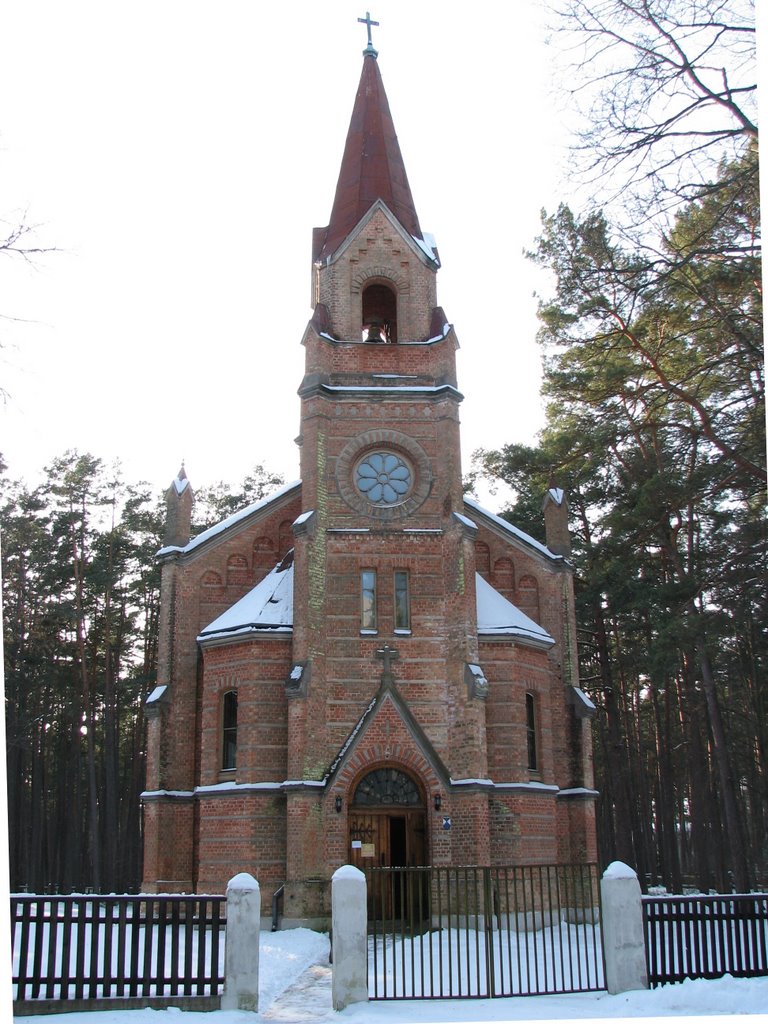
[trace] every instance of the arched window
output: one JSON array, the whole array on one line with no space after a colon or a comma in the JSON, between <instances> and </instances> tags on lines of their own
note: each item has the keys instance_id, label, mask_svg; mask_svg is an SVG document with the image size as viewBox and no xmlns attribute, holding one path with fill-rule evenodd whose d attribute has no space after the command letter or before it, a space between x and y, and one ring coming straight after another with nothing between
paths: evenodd
<instances>
[{"instance_id":1,"label":"arched window","mask_svg":"<svg viewBox=\"0 0 768 1024\"><path fill-rule=\"evenodd\" d=\"M380 283L371 283L364 290L362 294L362 325L363 339L370 342L396 343L397 339L397 297L395 293L388 285Z\"/></svg>"},{"instance_id":2,"label":"arched window","mask_svg":"<svg viewBox=\"0 0 768 1024\"><path fill-rule=\"evenodd\" d=\"M424 801L418 786L410 776L395 767L377 768L370 772L360 781L355 790L352 802L354 806L385 806L422 807Z\"/></svg>"},{"instance_id":3,"label":"arched window","mask_svg":"<svg viewBox=\"0 0 768 1024\"><path fill-rule=\"evenodd\" d=\"M236 767L238 698L236 690L224 692L222 703L222 759L221 764L222 770L234 770Z\"/></svg>"}]
</instances>

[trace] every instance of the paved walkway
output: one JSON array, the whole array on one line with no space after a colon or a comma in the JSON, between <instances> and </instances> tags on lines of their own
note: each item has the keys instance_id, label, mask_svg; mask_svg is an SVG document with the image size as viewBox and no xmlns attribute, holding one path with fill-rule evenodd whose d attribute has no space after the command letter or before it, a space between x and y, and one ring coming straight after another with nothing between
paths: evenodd
<instances>
[{"instance_id":1,"label":"paved walkway","mask_svg":"<svg viewBox=\"0 0 768 1024\"><path fill-rule=\"evenodd\" d=\"M285 990L261 1015L263 1019L290 1024L294 1022L319 1021L334 1017L331 992L332 967L327 963L318 963L305 970L290 987Z\"/></svg>"}]
</instances>

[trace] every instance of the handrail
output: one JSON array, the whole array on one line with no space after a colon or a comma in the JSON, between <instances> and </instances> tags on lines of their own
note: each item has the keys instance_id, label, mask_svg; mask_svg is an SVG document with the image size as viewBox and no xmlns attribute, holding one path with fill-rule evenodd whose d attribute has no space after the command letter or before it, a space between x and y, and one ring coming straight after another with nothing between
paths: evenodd
<instances>
[{"instance_id":1,"label":"handrail","mask_svg":"<svg viewBox=\"0 0 768 1024\"><path fill-rule=\"evenodd\" d=\"M279 926L279 921L282 911L282 904L284 897L284 883L275 892L272 897L272 923L271 930L274 932L278 930Z\"/></svg>"}]
</instances>

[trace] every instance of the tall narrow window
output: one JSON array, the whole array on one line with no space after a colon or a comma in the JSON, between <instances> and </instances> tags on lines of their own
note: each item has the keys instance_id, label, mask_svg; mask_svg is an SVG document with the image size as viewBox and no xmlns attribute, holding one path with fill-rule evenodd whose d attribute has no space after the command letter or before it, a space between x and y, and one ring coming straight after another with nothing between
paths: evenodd
<instances>
[{"instance_id":1,"label":"tall narrow window","mask_svg":"<svg viewBox=\"0 0 768 1024\"><path fill-rule=\"evenodd\" d=\"M236 765L237 735L237 720L238 702L237 691L228 691L223 695L222 714L222 770L229 770L235 769Z\"/></svg>"},{"instance_id":2,"label":"tall narrow window","mask_svg":"<svg viewBox=\"0 0 768 1024\"><path fill-rule=\"evenodd\" d=\"M366 570L361 572L361 630L377 630L376 572L372 570Z\"/></svg>"},{"instance_id":3,"label":"tall narrow window","mask_svg":"<svg viewBox=\"0 0 768 1024\"><path fill-rule=\"evenodd\" d=\"M529 692L526 695L526 720L528 769L532 771L538 771L536 731L536 715L535 698L533 694Z\"/></svg>"},{"instance_id":4,"label":"tall narrow window","mask_svg":"<svg viewBox=\"0 0 768 1024\"><path fill-rule=\"evenodd\" d=\"M411 625L409 590L409 575L407 571L395 571L394 576L394 625L396 630L410 631Z\"/></svg>"}]
</instances>

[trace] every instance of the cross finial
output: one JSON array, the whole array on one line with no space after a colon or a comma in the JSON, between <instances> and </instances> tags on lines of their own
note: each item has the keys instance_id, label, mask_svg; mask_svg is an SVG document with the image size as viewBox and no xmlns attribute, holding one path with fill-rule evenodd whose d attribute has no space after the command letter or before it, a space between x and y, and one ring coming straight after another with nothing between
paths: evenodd
<instances>
[{"instance_id":1,"label":"cross finial","mask_svg":"<svg viewBox=\"0 0 768 1024\"><path fill-rule=\"evenodd\" d=\"M369 54L377 58L378 54L372 44L372 37L371 30L372 26L379 26L380 23L371 19L370 12L366 12L366 17L357 19L359 23L367 24L367 47L363 52L364 56Z\"/></svg>"},{"instance_id":2,"label":"cross finial","mask_svg":"<svg viewBox=\"0 0 768 1024\"><path fill-rule=\"evenodd\" d=\"M399 659L399 654L397 650L385 644L383 648L375 652L377 658L383 661L384 665L382 675L382 680L393 680L391 669L391 662Z\"/></svg>"}]
</instances>

